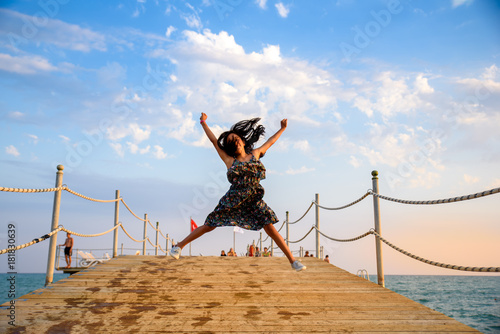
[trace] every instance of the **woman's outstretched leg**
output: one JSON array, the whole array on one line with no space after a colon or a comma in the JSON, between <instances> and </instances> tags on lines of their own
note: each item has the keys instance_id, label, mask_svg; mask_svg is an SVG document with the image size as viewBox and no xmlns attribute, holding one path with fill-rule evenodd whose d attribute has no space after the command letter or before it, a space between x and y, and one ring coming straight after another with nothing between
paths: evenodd
<instances>
[{"instance_id":1,"label":"woman's outstretched leg","mask_svg":"<svg viewBox=\"0 0 500 334\"><path fill-rule=\"evenodd\" d=\"M211 227L206 225L202 225L197 228L190 233L187 237L180 242L177 243L176 246L173 246L170 252L170 255L175 258L178 259L180 255L181 251L186 245L200 237L206 233L211 231L215 229L215 227Z\"/></svg>"},{"instance_id":2,"label":"woman's outstretched leg","mask_svg":"<svg viewBox=\"0 0 500 334\"><path fill-rule=\"evenodd\" d=\"M265 226L264 225L264 229L267 234L274 240L280 249L281 249L292 265L293 268L298 271L306 269L306 267L299 262L295 260L295 259L289 248L286 244L283 238L276 229L273 224L269 224Z\"/></svg>"}]
</instances>

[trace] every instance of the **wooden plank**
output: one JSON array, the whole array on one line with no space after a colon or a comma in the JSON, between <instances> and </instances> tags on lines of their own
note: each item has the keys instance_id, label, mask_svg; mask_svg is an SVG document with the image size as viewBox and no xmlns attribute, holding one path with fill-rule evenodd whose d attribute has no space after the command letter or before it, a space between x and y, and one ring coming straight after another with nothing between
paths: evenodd
<instances>
[{"instance_id":1,"label":"wooden plank","mask_svg":"<svg viewBox=\"0 0 500 334\"><path fill-rule=\"evenodd\" d=\"M77 273L46 288L37 290L16 300L16 329L9 327L6 322L0 323L0 332L97 332L101 333L114 332L219 333L296 333L377 332L468 333L477 331L444 315L366 280L314 258L305 258L301 261L308 266L308 270L298 273L292 270L285 258L251 258L189 257L175 260L162 256L123 256ZM9 312L4 304L0 309L0 318L5 319Z\"/></svg>"}]
</instances>

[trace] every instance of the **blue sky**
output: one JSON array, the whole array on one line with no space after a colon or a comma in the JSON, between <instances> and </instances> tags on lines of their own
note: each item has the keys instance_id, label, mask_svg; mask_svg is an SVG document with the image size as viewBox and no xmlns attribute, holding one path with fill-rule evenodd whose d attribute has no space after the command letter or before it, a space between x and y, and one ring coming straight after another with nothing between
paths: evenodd
<instances>
[{"instance_id":1,"label":"blue sky","mask_svg":"<svg viewBox=\"0 0 500 334\"><path fill-rule=\"evenodd\" d=\"M500 138L498 131L500 124L500 6L494 1L451 0L441 1L269 1L261 0L84 2L55 0L47 1L6 1L0 6L0 47L1 187L52 188L58 163L65 166L64 183L79 193L98 199L112 199L117 188L130 207L141 216L145 213L176 241L188 233L190 215L200 225L230 185L224 179L224 166L205 137L197 119L205 111L213 131L218 134L243 118L260 117L269 137L278 129L281 118L289 119L288 129L263 159L268 171L265 199L283 221L286 210L293 221L301 216L318 192L323 206L341 206L362 196L371 186L371 170L380 171L380 193L403 199L431 199L453 197L499 187ZM415 254L441 262L477 266L497 266L499 226L496 198L488 198L436 207L411 207L381 202L383 233L391 242ZM53 194L0 193L3 223L16 222L19 242L24 242L49 232ZM97 233L113 226L113 205L89 202L64 192L60 224L80 233ZM373 226L372 197L342 212L321 211L321 227L331 237L348 238L364 233ZM353 272L363 268L375 273L373 236L354 243L340 244L321 239L334 264ZM386 273L398 274L458 274L419 263L384 247ZM222 227L192 244L194 254L215 255L232 246L233 230ZM20 251L20 272L44 272L48 242ZM120 221L139 239L142 234L142 223L130 216L122 205ZM78 248L110 248L110 235L97 239L76 238ZM292 228L290 239L300 239L315 221L312 212ZM254 231L237 235L237 252L260 235ZM120 234L124 247L142 248ZM307 249L315 249L312 235L301 244ZM5 241L7 227L0 234Z\"/></svg>"}]
</instances>

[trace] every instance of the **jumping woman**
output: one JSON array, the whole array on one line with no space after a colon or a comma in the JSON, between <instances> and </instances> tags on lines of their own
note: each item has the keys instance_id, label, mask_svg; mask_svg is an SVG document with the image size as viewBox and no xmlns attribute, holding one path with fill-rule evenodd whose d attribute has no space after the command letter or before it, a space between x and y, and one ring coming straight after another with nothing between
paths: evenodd
<instances>
[{"instance_id":1,"label":"jumping woman","mask_svg":"<svg viewBox=\"0 0 500 334\"><path fill-rule=\"evenodd\" d=\"M263 228L269 236L273 239L289 260L293 269L300 271L307 268L294 258L290 250L282 237L275 228L273 224L278 222L277 216L271 208L263 201L264 190L259 181L265 178L265 168L260 160L266 152L278 139L287 127L287 119L282 119L281 128L260 147L254 149L254 145L264 133L265 129L263 125L257 125L259 118L241 121L232 126L230 130L222 133L217 140L206 122L208 116L202 112L200 119L200 123L209 139L227 168L227 177L231 185L229 190L220 200L214 211L208 215L204 224L193 231L183 240L171 248L170 255L176 259L180 256L183 247L196 239L220 226L238 226L250 230L259 230Z\"/></svg>"}]
</instances>

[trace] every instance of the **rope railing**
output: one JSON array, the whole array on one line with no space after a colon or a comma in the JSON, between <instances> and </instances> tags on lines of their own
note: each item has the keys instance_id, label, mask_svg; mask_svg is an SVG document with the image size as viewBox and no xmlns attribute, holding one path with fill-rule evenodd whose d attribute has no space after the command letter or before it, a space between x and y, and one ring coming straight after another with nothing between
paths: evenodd
<instances>
[{"instance_id":1,"label":"rope railing","mask_svg":"<svg viewBox=\"0 0 500 334\"><path fill-rule=\"evenodd\" d=\"M65 228L60 225L58 226L63 228L62 229L62 230L73 235L81 237L96 237L104 235L113 231L122 225L120 222L119 224L118 224L112 228L104 232L96 234L83 234L72 231Z\"/></svg>"},{"instance_id":2,"label":"rope railing","mask_svg":"<svg viewBox=\"0 0 500 334\"><path fill-rule=\"evenodd\" d=\"M162 249L161 244L154 245L147 236L144 240L138 240L132 237L126 230L121 222L115 226L107 231L95 234L84 234L73 231L68 229L61 225L60 224L58 228L47 234L30 242L11 248L0 250L0 254L4 254L10 251L14 251L26 248L49 238L54 234L60 231L63 231L79 237L96 237L104 235L113 231L120 226L127 236L134 241L139 242L143 242L147 240L153 247L158 248L158 247L165 253L167 252Z\"/></svg>"},{"instance_id":3,"label":"rope railing","mask_svg":"<svg viewBox=\"0 0 500 334\"><path fill-rule=\"evenodd\" d=\"M300 239L295 241L289 241L289 243L297 243L305 239L314 229L314 227L310 227L312 228Z\"/></svg>"},{"instance_id":4,"label":"rope railing","mask_svg":"<svg viewBox=\"0 0 500 334\"><path fill-rule=\"evenodd\" d=\"M316 229L322 236L330 240L341 242L349 242L356 241L367 236L372 234L377 237L383 242L392 248L401 253L414 259L425 263L431 265L443 268L463 271L476 272L500 272L500 267L478 267L462 266L442 263L440 262L429 260L413 254L393 244L383 237L373 229L371 229L367 232L363 234L353 238L347 239L339 239L331 237L325 234L316 228L316 226L313 226L312 229ZM309 231L301 240L305 238L311 231Z\"/></svg>"},{"instance_id":5,"label":"rope railing","mask_svg":"<svg viewBox=\"0 0 500 334\"><path fill-rule=\"evenodd\" d=\"M94 202L109 203L121 201L127 209L133 216L141 221L145 222L147 221L151 227L161 235L165 239L169 239L162 233L161 229L157 228L153 225L149 219L147 220L141 218L135 214L127 204L122 197L110 200L101 200L86 196L75 191L67 187L67 185L63 185L59 187L39 189L16 188L0 187L0 191L8 192L31 193L35 193L54 192L64 190L78 197ZM105 234L116 229L119 226L117 225L107 232L103 233ZM86 235L81 235L70 231L71 233L75 235L84 237ZM103 234L99 234L97 235L91 235L94 236L104 235Z\"/></svg>"},{"instance_id":6,"label":"rope railing","mask_svg":"<svg viewBox=\"0 0 500 334\"><path fill-rule=\"evenodd\" d=\"M55 188L37 189L26 189L16 188L0 187L0 191L9 192L31 193L48 192L53 192L57 191L62 190L66 187L62 186L60 187Z\"/></svg>"},{"instance_id":7,"label":"rope railing","mask_svg":"<svg viewBox=\"0 0 500 334\"><path fill-rule=\"evenodd\" d=\"M72 194L87 200L96 202L107 203L116 202L120 200L121 200L121 198L110 200L101 200L89 197L76 192L70 189L66 186L63 186L63 190L64 190Z\"/></svg>"},{"instance_id":8,"label":"rope railing","mask_svg":"<svg viewBox=\"0 0 500 334\"><path fill-rule=\"evenodd\" d=\"M316 201L311 202L320 208L328 210L339 210L344 209L348 207L352 206L360 202L370 195L372 193L370 189L368 192L358 199L346 205L339 207L326 207L318 204Z\"/></svg>"},{"instance_id":9,"label":"rope railing","mask_svg":"<svg viewBox=\"0 0 500 334\"><path fill-rule=\"evenodd\" d=\"M121 200L121 201L132 215L139 220L145 222L146 220L142 218L141 218L135 214L125 202L122 197Z\"/></svg>"},{"instance_id":10,"label":"rope railing","mask_svg":"<svg viewBox=\"0 0 500 334\"><path fill-rule=\"evenodd\" d=\"M371 234L373 233L370 231L358 236L354 238L346 239L338 239L330 237L326 235L322 232L314 225L313 224L313 228L317 230L322 236L330 240L340 242L349 242L356 241L365 237Z\"/></svg>"},{"instance_id":11,"label":"rope railing","mask_svg":"<svg viewBox=\"0 0 500 334\"><path fill-rule=\"evenodd\" d=\"M34 239L30 242L11 248L4 249L0 250L0 255L8 252L11 251L11 252L19 250L28 247L45 240L49 238L54 234L62 230L63 228L61 225L60 227L45 235L39 238Z\"/></svg>"},{"instance_id":12,"label":"rope railing","mask_svg":"<svg viewBox=\"0 0 500 334\"><path fill-rule=\"evenodd\" d=\"M370 192L372 195L382 199L399 203L406 204L426 205L439 204L450 203L474 199L490 195L495 194L500 192L500 188L495 188L493 189L473 194L444 199L435 200L421 201L403 200L389 197L378 194L371 191Z\"/></svg>"},{"instance_id":13,"label":"rope railing","mask_svg":"<svg viewBox=\"0 0 500 334\"><path fill-rule=\"evenodd\" d=\"M379 238L383 242L392 248L398 251L403 254L408 256L416 260L435 266L450 269L463 271L478 272L500 272L500 267L475 267L461 266L441 263L439 262L428 260L424 258L414 255L396 246L388 241L379 234L373 230L370 230L369 234L373 234Z\"/></svg>"},{"instance_id":14,"label":"rope railing","mask_svg":"<svg viewBox=\"0 0 500 334\"><path fill-rule=\"evenodd\" d=\"M297 220L292 222L288 222L289 225L297 223L303 219L307 214L315 203L314 201L313 201L308 208L304 214Z\"/></svg>"}]
</instances>

